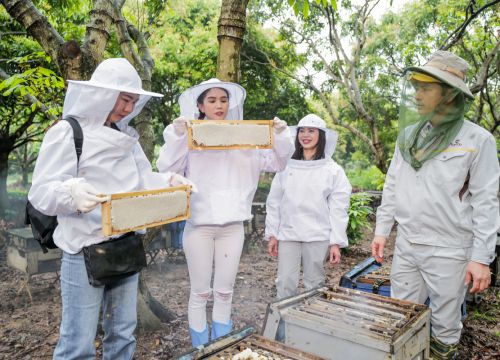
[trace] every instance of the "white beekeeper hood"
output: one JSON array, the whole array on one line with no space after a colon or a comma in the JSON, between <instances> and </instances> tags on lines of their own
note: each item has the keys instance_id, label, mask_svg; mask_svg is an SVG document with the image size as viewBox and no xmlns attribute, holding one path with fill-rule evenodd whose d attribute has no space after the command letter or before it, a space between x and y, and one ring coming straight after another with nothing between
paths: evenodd
<instances>
[{"instance_id":1,"label":"white beekeeper hood","mask_svg":"<svg viewBox=\"0 0 500 360\"><path fill-rule=\"evenodd\" d=\"M325 158L331 158L335 150L338 138L338 133L335 131L327 128L325 121L318 116L314 114L308 114L300 120L297 126L290 126L292 137L294 139L296 138L297 130L298 128L303 127L317 128L325 132L326 137L325 154Z\"/></svg>"},{"instance_id":2,"label":"white beekeeper hood","mask_svg":"<svg viewBox=\"0 0 500 360\"><path fill-rule=\"evenodd\" d=\"M190 120L195 120L199 118L199 110L197 106L197 99L206 90L216 87L225 89L229 95L229 104L228 113L226 117L227 120L243 120L243 106L246 96L246 92L244 88L238 84L230 82L223 82L216 78L212 78L197 85L187 89L179 96L180 115Z\"/></svg>"},{"instance_id":3,"label":"white beekeeper hood","mask_svg":"<svg viewBox=\"0 0 500 360\"><path fill-rule=\"evenodd\" d=\"M140 95L132 113L122 119L117 125L120 129L126 126L131 119L138 115L144 106L151 97L162 97L162 94L146 91L142 89L142 82L135 68L125 58L113 58L102 61L96 68L89 81L82 81L68 80L68 89L66 93L63 109L63 118L72 116L84 122L89 122L93 125L103 125L114 106L120 92L126 92Z\"/></svg>"}]
</instances>

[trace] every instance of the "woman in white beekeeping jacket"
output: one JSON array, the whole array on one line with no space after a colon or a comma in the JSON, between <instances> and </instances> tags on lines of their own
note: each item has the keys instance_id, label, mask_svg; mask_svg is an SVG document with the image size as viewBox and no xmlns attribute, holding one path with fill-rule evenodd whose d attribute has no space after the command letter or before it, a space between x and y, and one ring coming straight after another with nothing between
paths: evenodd
<instances>
[{"instance_id":1,"label":"woman in white beekeeping jacket","mask_svg":"<svg viewBox=\"0 0 500 360\"><path fill-rule=\"evenodd\" d=\"M61 275L62 318L60 328L60 337L54 353L54 359L82 359L95 358L95 348L94 344L101 302L103 306L103 359L132 359L135 348L135 340L133 333L136 325L137 273L106 286L96 287L89 285L82 248L109 240L102 233L100 203L103 199L96 195L148 189L163 188L188 181L174 173L154 173L138 141L138 134L126 124L138 114L151 96L159 97L163 95L142 90L142 81L135 69L125 58L105 59L96 69L89 81L69 81L63 109L63 118L73 117L79 122L83 133L83 149L78 163L72 129L68 122L62 120L49 129L43 140L34 171L32 186L27 197L36 209L47 215L57 215L58 225L53 236L55 244L63 251Z\"/></svg>"},{"instance_id":2,"label":"woman in white beekeeping jacket","mask_svg":"<svg viewBox=\"0 0 500 360\"><path fill-rule=\"evenodd\" d=\"M299 121L296 131L295 151L285 170L274 177L266 205L266 222L265 237L268 241L268 251L271 256L278 256L277 295L279 299L291 296L297 293L300 269L302 263L304 278L304 285L307 290L323 285L325 278L324 261L329 249L329 261L333 264L340 263L340 249L349 245L346 233L351 186L342 168L331 159L338 137L337 133L326 128L325 122L319 117L313 114L309 114Z\"/></svg>"},{"instance_id":3,"label":"woman in white beekeeping jacket","mask_svg":"<svg viewBox=\"0 0 500 360\"><path fill-rule=\"evenodd\" d=\"M187 137L187 129L188 119L239 120L243 119L243 104L246 94L244 89L238 84L212 79L188 89L178 98L182 115L164 130L165 145L161 149L157 165L159 171L173 171L183 175L197 184L199 192L191 197L191 218L187 221L183 237L183 246L187 261L191 286L188 310L189 326L193 347L208 342L209 334L206 317L206 303L212 292L211 286L212 267L215 262L213 289L214 304L213 309L211 338L215 339L228 333L232 330L231 308L234 282L237 272L244 239L243 221L251 218L251 203L257 187L259 176L262 171L276 172L283 169L290 154L293 149L289 131L284 121L275 118L274 123L275 138L274 148L267 150L210 150L206 151L188 150Z\"/></svg>"}]
</instances>

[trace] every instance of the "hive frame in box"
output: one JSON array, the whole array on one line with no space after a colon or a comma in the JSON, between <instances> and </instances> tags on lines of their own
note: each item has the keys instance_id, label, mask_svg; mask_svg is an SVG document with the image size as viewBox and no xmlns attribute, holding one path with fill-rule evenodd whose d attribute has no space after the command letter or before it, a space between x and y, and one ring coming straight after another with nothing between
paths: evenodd
<instances>
[{"instance_id":1,"label":"hive frame in box","mask_svg":"<svg viewBox=\"0 0 500 360\"><path fill-rule=\"evenodd\" d=\"M102 213L102 226L104 235L109 236L121 234L128 232L147 228L161 225L169 223L188 219L190 216L190 193L191 187L186 185L182 186L179 186L162 189L131 192L119 193L110 195L110 199L102 203L101 209ZM186 192L187 204L185 213L179 216L161 221L158 221L124 229L118 229L113 228L111 212L112 208L112 202L115 200L153 195L157 195L167 193L172 193L178 191L182 191Z\"/></svg>"},{"instance_id":2,"label":"hive frame in box","mask_svg":"<svg viewBox=\"0 0 500 360\"><path fill-rule=\"evenodd\" d=\"M191 150L230 150L253 149L271 149L274 143L273 120L190 120L190 126L188 126L188 148ZM208 123L214 124L233 125L267 125L269 128L269 143L266 145L253 145L249 144L231 145L211 146L199 145L194 141L193 136L193 125L195 126L198 124L206 124Z\"/></svg>"}]
</instances>

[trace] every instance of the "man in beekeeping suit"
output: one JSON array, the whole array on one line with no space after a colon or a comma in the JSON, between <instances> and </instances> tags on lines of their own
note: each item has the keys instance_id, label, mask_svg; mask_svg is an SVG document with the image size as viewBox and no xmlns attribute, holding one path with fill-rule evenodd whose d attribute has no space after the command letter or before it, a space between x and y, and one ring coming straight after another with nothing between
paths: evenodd
<instances>
[{"instance_id":1,"label":"man in beekeeping suit","mask_svg":"<svg viewBox=\"0 0 500 360\"><path fill-rule=\"evenodd\" d=\"M464 80L468 66L465 60L447 51L436 51L424 66L409 67L405 71L405 81L401 101L398 140L386 178L381 205L378 209L375 237L372 243L372 254L381 263L387 238L395 221L399 223L391 274L392 297L423 303L429 297L431 311L431 353L434 359L451 359L455 357L462 327L460 310L468 285L472 294L486 290L490 283L489 263L493 260L497 233L500 224L497 194L499 185L499 170L495 138L483 128L463 119L473 97Z\"/></svg>"},{"instance_id":2,"label":"man in beekeeping suit","mask_svg":"<svg viewBox=\"0 0 500 360\"><path fill-rule=\"evenodd\" d=\"M44 214L57 216L58 224L53 236L55 244L63 251L61 273L62 316L59 341L54 352L54 359L80 359L95 358L95 347L94 343L101 303L103 307L103 359L132 359L135 348L134 330L137 322L136 314L138 273L104 286L96 287L89 285L82 248L108 240L102 233L100 202L104 200L97 194L109 194L147 189L157 189L191 182L179 175L171 173L155 174L138 141L138 134L128 124L131 119L138 115L148 100L163 95L143 90L141 80L136 70L125 58L106 59L97 67L89 81L69 81L63 109L63 118L73 117L79 122L83 133L83 150L78 162L76 154L72 128L67 121L61 121L49 129L43 140L33 175L33 182L28 197L33 206Z\"/></svg>"}]
</instances>

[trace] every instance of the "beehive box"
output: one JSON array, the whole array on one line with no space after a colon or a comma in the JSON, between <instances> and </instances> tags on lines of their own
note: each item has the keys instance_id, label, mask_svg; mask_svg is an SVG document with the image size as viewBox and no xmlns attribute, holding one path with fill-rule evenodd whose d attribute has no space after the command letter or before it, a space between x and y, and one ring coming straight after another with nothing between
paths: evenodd
<instances>
[{"instance_id":1,"label":"beehive box","mask_svg":"<svg viewBox=\"0 0 500 360\"><path fill-rule=\"evenodd\" d=\"M324 287L276 302L269 305L264 326L263 334L266 338L275 339L279 328L284 328L284 343L291 346L327 359L414 360L428 359L429 354L430 322L430 310L424 305L398 300L364 292L338 287L330 288Z\"/></svg>"},{"instance_id":2,"label":"beehive box","mask_svg":"<svg viewBox=\"0 0 500 360\"><path fill-rule=\"evenodd\" d=\"M42 273L59 271L60 267L60 261L62 254L61 249L51 249L46 253L43 252L38 242L33 237L30 226L23 228L6 230L9 236L7 247L7 262L8 266L19 270L25 273L29 276Z\"/></svg>"},{"instance_id":3,"label":"beehive box","mask_svg":"<svg viewBox=\"0 0 500 360\"><path fill-rule=\"evenodd\" d=\"M322 358L300 350L291 347L276 341L267 339L259 335L255 334L255 330L251 326L244 329L235 331L200 348L195 348L177 358L181 360L209 359L214 360L244 360L249 359L268 360L322 360Z\"/></svg>"},{"instance_id":4,"label":"beehive box","mask_svg":"<svg viewBox=\"0 0 500 360\"><path fill-rule=\"evenodd\" d=\"M270 149L273 147L274 135L272 126L273 120L191 120L188 129L188 148L192 150L227 150L250 149Z\"/></svg>"}]
</instances>

